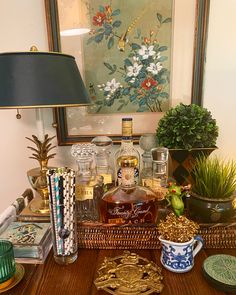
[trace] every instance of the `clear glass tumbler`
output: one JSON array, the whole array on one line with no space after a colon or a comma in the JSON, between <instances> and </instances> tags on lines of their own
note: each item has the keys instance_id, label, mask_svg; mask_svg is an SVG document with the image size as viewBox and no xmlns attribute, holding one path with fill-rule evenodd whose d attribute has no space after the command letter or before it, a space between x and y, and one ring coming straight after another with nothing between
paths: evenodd
<instances>
[{"instance_id":1,"label":"clear glass tumbler","mask_svg":"<svg viewBox=\"0 0 236 295\"><path fill-rule=\"evenodd\" d=\"M11 279L14 277L16 270L16 266L14 257L13 246L11 242L6 240L0 240L0 290L3 286L5 287L11 283Z\"/></svg>"}]
</instances>

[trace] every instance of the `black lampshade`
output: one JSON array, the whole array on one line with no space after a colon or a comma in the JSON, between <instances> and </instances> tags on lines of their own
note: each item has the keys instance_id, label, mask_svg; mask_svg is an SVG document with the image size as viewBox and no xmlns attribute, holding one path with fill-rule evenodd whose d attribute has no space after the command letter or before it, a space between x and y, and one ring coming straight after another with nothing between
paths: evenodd
<instances>
[{"instance_id":1,"label":"black lampshade","mask_svg":"<svg viewBox=\"0 0 236 295\"><path fill-rule=\"evenodd\" d=\"M83 82L74 57L69 55L49 52L17 52L15 53L4 53L0 54L0 108L26 108L49 107L59 107L66 106L87 105L91 103L91 102Z\"/></svg>"}]
</instances>

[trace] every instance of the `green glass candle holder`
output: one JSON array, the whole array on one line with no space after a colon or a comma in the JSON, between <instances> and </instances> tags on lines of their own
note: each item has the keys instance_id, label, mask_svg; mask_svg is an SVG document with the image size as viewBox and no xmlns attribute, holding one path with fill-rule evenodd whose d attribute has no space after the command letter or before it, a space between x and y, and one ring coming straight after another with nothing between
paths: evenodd
<instances>
[{"instance_id":1,"label":"green glass candle holder","mask_svg":"<svg viewBox=\"0 0 236 295\"><path fill-rule=\"evenodd\" d=\"M10 280L14 276L16 271L16 267L12 243L6 240L0 240L0 287L2 283L3 284L5 285L9 279Z\"/></svg>"}]
</instances>

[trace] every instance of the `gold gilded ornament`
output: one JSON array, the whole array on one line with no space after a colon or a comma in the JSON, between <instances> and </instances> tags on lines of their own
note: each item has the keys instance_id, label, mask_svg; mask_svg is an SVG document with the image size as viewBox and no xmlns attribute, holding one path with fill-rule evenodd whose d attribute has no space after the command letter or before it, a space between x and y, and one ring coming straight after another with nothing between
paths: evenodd
<instances>
[{"instance_id":1,"label":"gold gilded ornament","mask_svg":"<svg viewBox=\"0 0 236 295\"><path fill-rule=\"evenodd\" d=\"M162 238L166 240L173 241L171 242L183 243L188 241L194 237L199 229L199 225L193 221L189 219L183 215L179 217L174 214L175 213L171 213L167 216L165 221L162 220L158 225L158 230Z\"/></svg>"},{"instance_id":2,"label":"gold gilded ornament","mask_svg":"<svg viewBox=\"0 0 236 295\"><path fill-rule=\"evenodd\" d=\"M162 290L164 285L162 283L163 276L161 274L161 268L153 262L134 253L128 251L124 251L123 254L114 258L105 258L101 266L98 270L98 276L94 282L98 290L102 289L111 294L118 295L145 295L150 294L154 292L160 293Z\"/></svg>"}]
</instances>

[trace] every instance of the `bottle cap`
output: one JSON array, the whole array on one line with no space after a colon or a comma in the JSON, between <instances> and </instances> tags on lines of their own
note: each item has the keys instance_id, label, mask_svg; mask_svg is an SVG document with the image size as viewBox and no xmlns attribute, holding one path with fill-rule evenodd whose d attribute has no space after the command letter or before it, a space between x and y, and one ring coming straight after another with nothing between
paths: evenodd
<instances>
[{"instance_id":1,"label":"bottle cap","mask_svg":"<svg viewBox=\"0 0 236 295\"><path fill-rule=\"evenodd\" d=\"M132 137L132 118L123 118L122 121L122 136L123 138Z\"/></svg>"},{"instance_id":2,"label":"bottle cap","mask_svg":"<svg viewBox=\"0 0 236 295\"><path fill-rule=\"evenodd\" d=\"M121 156L123 157L119 157L117 160L119 166L122 167L136 167L138 163L138 161L137 157L133 156Z\"/></svg>"}]
</instances>

